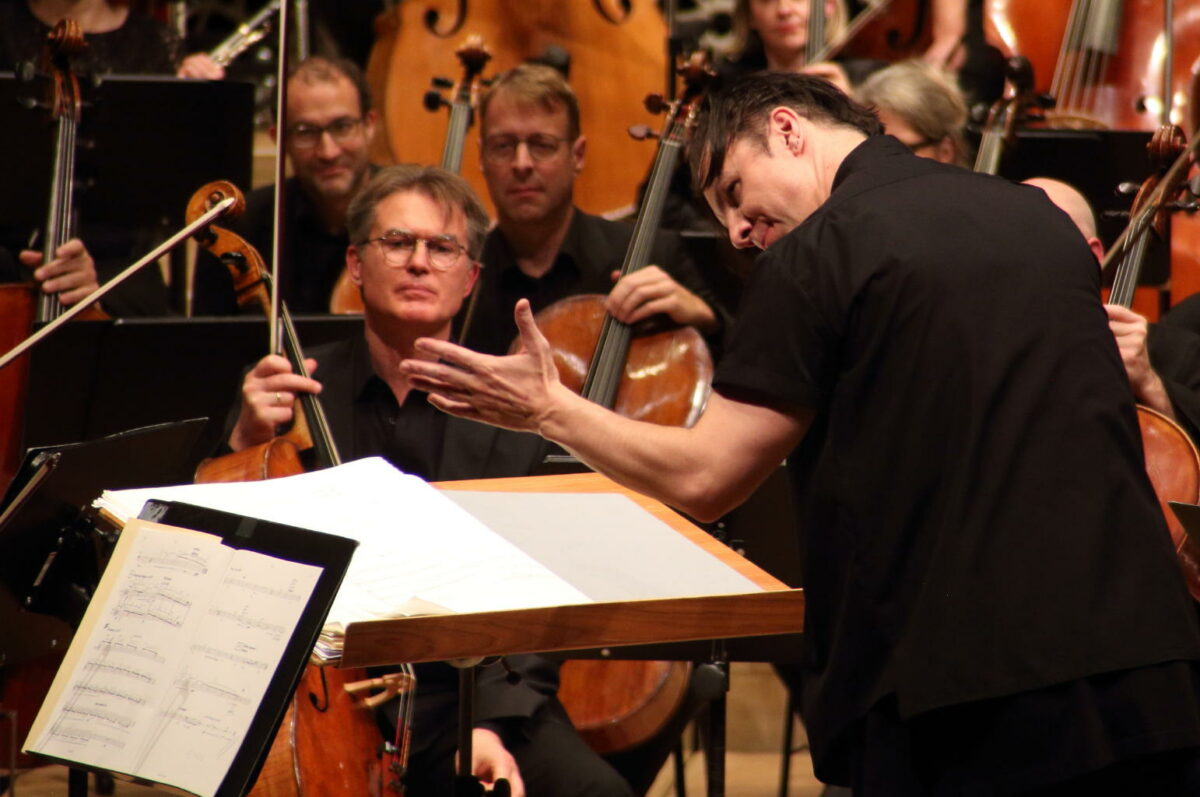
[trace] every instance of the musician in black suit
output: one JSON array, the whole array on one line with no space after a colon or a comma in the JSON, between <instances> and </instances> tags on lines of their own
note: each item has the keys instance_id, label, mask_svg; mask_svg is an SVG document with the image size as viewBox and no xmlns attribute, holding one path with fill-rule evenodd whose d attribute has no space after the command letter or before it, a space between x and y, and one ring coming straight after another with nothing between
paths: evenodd
<instances>
[{"instance_id":1,"label":"musician in black suit","mask_svg":"<svg viewBox=\"0 0 1200 797\"><path fill-rule=\"evenodd\" d=\"M364 301L364 336L312 350L308 363L322 382L293 374L286 360L273 354L264 358L245 376L240 413L227 443L236 451L271 438L278 427L291 421L296 394L319 392L343 459L381 454L402 470L432 479L527 475L543 458L541 439L441 416L396 368L401 360L412 355L412 342L420 336L449 337L451 319L479 277L477 258L489 220L469 187L461 178L433 167L399 166L379 171L350 206L347 225L352 243L346 251L346 266ZM498 666L486 668L479 678L473 739L473 772L488 784L501 777L511 780L515 794L630 796L629 786L582 743L557 699L557 666L539 656L514 656L509 660L515 679ZM450 795L456 743L457 674L448 664L419 665L407 795Z\"/></svg>"}]
</instances>

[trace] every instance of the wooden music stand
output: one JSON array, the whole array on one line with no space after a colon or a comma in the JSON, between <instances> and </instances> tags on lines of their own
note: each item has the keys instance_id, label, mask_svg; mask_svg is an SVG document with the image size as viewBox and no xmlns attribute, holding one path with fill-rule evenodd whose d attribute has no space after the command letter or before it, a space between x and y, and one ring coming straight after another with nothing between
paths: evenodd
<instances>
[{"instance_id":1,"label":"wooden music stand","mask_svg":"<svg viewBox=\"0 0 1200 797\"><path fill-rule=\"evenodd\" d=\"M752 581L762 591L737 594L613 602L467 614L408 617L350 624L346 629L340 666L353 667L456 660L521 653L535 653L630 645L800 633L803 627L804 591L792 589L737 554L659 502L622 487L597 473L437 483L442 490L460 490L547 493L618 493L627 496L697 546ZM710 770L709 796L724 794L723 765ZM714 713L723 731L723 710Z\"/></svg>"}]
</instances>

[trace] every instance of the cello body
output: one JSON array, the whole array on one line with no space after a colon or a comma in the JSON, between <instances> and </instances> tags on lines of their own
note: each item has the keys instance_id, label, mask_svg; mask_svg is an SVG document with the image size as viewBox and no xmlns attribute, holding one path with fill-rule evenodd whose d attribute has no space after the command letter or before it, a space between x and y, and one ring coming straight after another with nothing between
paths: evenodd
<instances>
[{"instance_id":1,"label":"cello body","mask_svg":"<svg viewBox=\"0 0 1200 797\"><path fill-rule=\"evenodd\" d=\"M380 733L370 710L358 704L345 687L351 682L365 677L364 670L321 667L310 664L306 669L257 779L249 793L255 797L343 797L347 795L379 796L383 791L383 765L376 752L380 746Z\"/></svg>"},{"instance_id":2,"label":"cello body","mask_svg":"<svg viewBox=\"0 0 1200 797\"><path fill-rule=\"evenodd\" d=\"M1200 546L1187 535L1181 523L1168 505L1168 500L1195 504L1200 498L1200 455L1187 434L1173 421L1154 410L1143 406L1138 406L1138 418L1146 461L1146 469L1165 517L1175 551L1190 593L1195 600L1200 601Z\"/></svg>"},{"instance_id":3,"label":"cello body","mask_svg":"<svg viewBox=\"0 0 1200 797\"><path fill-rule=\"evenodd\" d=\"M712 376L712 361L702 336L692 327L646 328L636 327L612 409L625 417L665 425L690 426L699 418L707 398ZM536 315L537 324L552 345L560 378L567 387L581 394L596 350L605 316L604 295L585 294L564 299L549 306Z\"/></svg>"},{"instance_id":4,"label":"cello body","mask_svg":"<svg viewBox=\"0 0 1200 797\"><path fill-rule=\"evenodd\" d=\"M552 44L569 53L572 83L579 99L583 135L587 136L589 156L602 167L582 171L575 184L576 203L585 210L600 214L631 207L652 154L626 133L629 126L646 121L640 99L649 92L662 91L665 80L665 23L653 0L491 0L428 0L395 4L376 20L376 41L366 73L381 114L382 134L377 136L371 157L378 163L406 162L439 163L448 122L443 115L426 112L420 105L432 75L456 75L455 47L470 34L482 36L494 57L489 66L494 75L540 55ZM462 172L494 215L480 168L478 146L467 146L463 154Z\"/></svg>"}]
</instances>

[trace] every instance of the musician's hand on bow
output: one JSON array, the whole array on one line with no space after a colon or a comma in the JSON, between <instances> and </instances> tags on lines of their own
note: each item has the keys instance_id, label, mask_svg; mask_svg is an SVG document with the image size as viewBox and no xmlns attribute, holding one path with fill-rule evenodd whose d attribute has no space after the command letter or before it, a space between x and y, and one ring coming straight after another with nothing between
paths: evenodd
<instances>
[{"instance_id":1,"label":"musician's hand on bow","mask_svg":"<svg viewBox=\"0 0 1200 797\"><path fill-rule=\"evenodd\" d=\"M451 414L519 431L538 432L556 402L574 394L560 383L549 344L535 324L528 300L522 299L516 304L515 315L521 343L516 354L500 357L481 354L438 339L422 338L415 342L416 357L401 361L400 369L413 387L429 392L429 401L440 409Z\"/></svg>"},{"instance_id":2,"label":"musician's hand on bow","mask_svg":"<svg viewBox=\"0 0 1200 797\"><path fill-rule=\"evenodd\" d=\"M321 385L316 380L293 373L290 362L284 357L272 354L261 359L243 380L241 408L237 422L228 441L232 450L236 451L266 442L276 436L277 428L290 422L293 417L293 407L297 392L320 393ZM305 359L305 366L311 374L318 365L315 360Z\"/></svg>"},{"instance_id":3,"label":"musician's hand on bow","mask_svg":"<svg viewBox=\"0 0 1200 797\"><path fill-rule=\"evenodd\" d=\"M472 774L490 791L499 779L508 780L512 797L525 797L526 792L517 763L511 754L504 746L499 736L492 729L476 728L472 732Z\"/></svg>"},{"instance_id":4,"label":"musician's hand on bow","mask_svg":"<svg viewBox=\"0 0 1200 797\"><path fill-rule=\"evenodd\" d=\"M1174 412L1162 380L1152 366L1147 348L1148 324L1142 316L1120 305L1105 305L1110 327L1114 335L1131 387L1138 402L1174 419Z\"/></svg>"},{"instance_id":5,"label":"musician's hand on bow","mask_svg":"<svg viewBox=\"0 0 1200 797\"><path fill-rule=\"evenodd\" d=\"M30 250L22 251L19 255L20 262L34 270L32 275L39 282L44 293L57 294L60 302L69 306L79 301L98 288L98 284L94 261L81 240L73 238L57 248L54 259L44 265L41 252Z\"/></svg>"},{"instance_id":6,"label":"musician's hand on bow","mask_svg":"<svg viewBox=\"0 0 1200 797\"><path fill-rule=\"evenodd\" d=\"M177 76L183 78L215 80L222 80L225 76L225 71L223 67L212 59L207 53L199 52L190 55L183 59L177 71Z\"/></svg>"},{"instance_id":7,"label":"musician's hand on bow","mask_svg":"<svg viewBox=\"0 0 1200 797\"><path fill-rule=\"evenodd\" d=\"M621 277L615 270L612 275L616 283L606 300L606 309L618 320L627 324L632 324L659 313L664 313L680 325L693 326L704 332L712 331L717 323L717 316L704 300L679 283L660 267L651 265Z\"/></svg>"}]
</instances>

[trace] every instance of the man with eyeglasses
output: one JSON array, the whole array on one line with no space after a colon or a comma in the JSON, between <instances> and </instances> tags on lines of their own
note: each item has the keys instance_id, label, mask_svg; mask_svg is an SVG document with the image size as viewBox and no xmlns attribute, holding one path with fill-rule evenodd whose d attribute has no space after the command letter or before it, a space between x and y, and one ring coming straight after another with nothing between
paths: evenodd
<instances>
[{"instance_id":1,"label":"man with eyeglasses","mask_svg":"<svg viewBox=\"0 0 1200 797\"><path fill-rule=\"evenodd\" d=\"M633 323L662 312L678 324L695 326L713 342L726 323L722 309L685 254L678 236L662 234L656 241L648 266L614 283L612 273L620 269L631 236L632 226L608 221L574 207L573 183L585 164L586 139L580 132L579 107L574 93L558 71L544 65L524 64L500 76L479 101L482 167L497 216L497 225L486 241L482 260L485 268L474 306L459 323L460 340L468 347L488 353L504 353L516 335L511 308L518 298L529 298L536 311L558 300L582 293L609 294L608 309L619 321Z\"/></svg>"},{"instance_id":2,"label":"man with eyeglasses","mask_svg":"<svg viewBox=\"0 0 1200 797\"><path fill-rule=\"evenodd\" d=\"M285 151L294 175L285 181L284 262L280 268L281 294L293 312L328 312L331 291L342 271L348 241L345 219L349 203L373 171L367 153L376 129L377 112L371 108L370 93L360 70L350 61L313 56L296 66L289 77L286 118L283 130ZM246 212L231 227L256 247L270 266L274 225L274 186L268 186L249 193ZM223 267L207 256L197 268L194 314L229 314L237 312L230 278Z\"/></svg>"},{"instance_id":3,"label":"man with eyeglasses","mask_svg":"<svg viewBox=\"0 0 1200 797\"><path fill-rule=\"evenodd\" d=\"M380 169L350 205L347 222L351 244L345 251L345 264L364 301L364 335L310 349L308 366L321 381L292 374L287 360L274 354L263 358L243 379L241 406L227 444L235 451L269 440L281 426L291 422L297 393L319 393L342 459L381 455L402 470L432 480L517 476L528 475L545 455L541 438L448 417L434 409L398 370L399 361L413 355L412 341L421 336L449 339L452 319L479 278L478 256L490 220L466 181L439 168L404 165ZM477 685L473 772L490 785L497 777L511 780L515 797L528 793L564 797L632 797L626 782L584 745L555 696L558 685L557 666L538 656L513 656L507 662L520 679L514 684L499 665L483 669ZM419 665L407 791L409 797L440 797L450 794L456 744L457 672L447 665Z\"/></svg>"}]
</instances>

